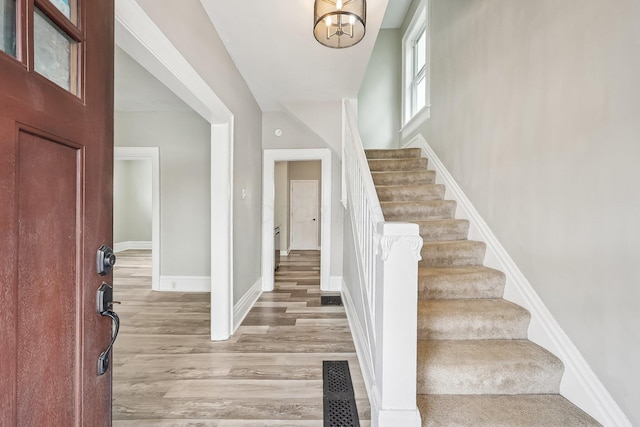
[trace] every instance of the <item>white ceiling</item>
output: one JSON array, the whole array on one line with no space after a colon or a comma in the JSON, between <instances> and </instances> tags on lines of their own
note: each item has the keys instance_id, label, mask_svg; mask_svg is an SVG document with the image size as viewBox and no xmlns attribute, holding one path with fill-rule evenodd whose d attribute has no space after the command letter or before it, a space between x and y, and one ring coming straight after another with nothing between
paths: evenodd
<instances>
[{"instance_id":1,"label":"white ceiling","mask_svg":"<svg viewBox=\"0 0 640 427\"><path fill-rule=\"evenodd\" d=\"M313 35L313 0L260 0L238 1L200 0L219 34L225 46L263 111L278 111L291 102L328 101L357 96L379 28L397 28L401 25L411 0L387 0L371 0L367 1L367 35L358 45L345 49L331 49L318 44ZM116 47L115 70L115 105L117 111L189 111L190 108L122 50Z\"/></svg>"}]
</instances>

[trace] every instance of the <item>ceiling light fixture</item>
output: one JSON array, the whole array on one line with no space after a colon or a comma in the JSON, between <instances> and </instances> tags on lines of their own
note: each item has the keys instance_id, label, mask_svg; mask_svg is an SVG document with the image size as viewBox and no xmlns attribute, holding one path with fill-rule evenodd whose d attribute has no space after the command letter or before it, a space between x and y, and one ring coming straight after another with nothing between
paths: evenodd
<instances>
[{"instance_id":1,"label":"ceiling light fixture","mask_svg":"<svg viewBox=\"0 0 640 427\"><path fill-rule=\"evenodd\" d=\"M352 46L356 44L362 40L366 32L366 0L315 0L314 7L314 35L317 41L325 46L333 48L344 48Z\"/></svg>"}]
</instances>

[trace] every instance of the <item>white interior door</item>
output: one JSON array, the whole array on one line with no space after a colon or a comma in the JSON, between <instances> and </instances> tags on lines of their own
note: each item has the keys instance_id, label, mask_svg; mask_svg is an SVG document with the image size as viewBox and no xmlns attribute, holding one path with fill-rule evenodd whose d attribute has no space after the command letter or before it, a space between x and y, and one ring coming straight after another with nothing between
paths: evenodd
<instances>
[{"instance_id":1,"label":"white interior door","mask_svg":"<svg viewBox=\"0 0 640 427\"><path fill-rule=\"evenodd\" d=\"M319 216L318 195L318 180L292 180L290 190L290 246L292 250L314 250L318 249L318 228L320 220Z\"/></svg>"}]
</instances>

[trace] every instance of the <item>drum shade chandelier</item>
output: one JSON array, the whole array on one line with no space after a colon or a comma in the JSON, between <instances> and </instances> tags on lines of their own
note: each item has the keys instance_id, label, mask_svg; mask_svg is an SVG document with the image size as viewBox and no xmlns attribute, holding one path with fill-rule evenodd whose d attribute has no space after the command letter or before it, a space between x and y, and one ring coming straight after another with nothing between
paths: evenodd
<instances>
[{"instance_id":1,"label":"drum shade chandelier","mask_svg":"<svg viewBox=\"0 0 640 427\"><path fill-rule=\"evenodd\" d=\"M325 46L338 49L353 46L362 40L366 31L366 0L315 0L314 7L314 35L317 41Z\"/></svg>"}]
</instances>

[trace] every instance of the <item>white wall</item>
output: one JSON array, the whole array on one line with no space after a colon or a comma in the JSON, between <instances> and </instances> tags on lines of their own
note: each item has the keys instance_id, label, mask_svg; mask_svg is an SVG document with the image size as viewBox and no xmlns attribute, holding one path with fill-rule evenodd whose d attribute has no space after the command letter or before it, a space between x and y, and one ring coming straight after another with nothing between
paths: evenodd
<instances>
[{"instance_id":1,"label":"white wall","mask_svg":"<svg viewBox=\"0 0 640 427\"><path fill-rule=\"evenodd\" d=\"M139 4L234 115L234 142L233 253L234 264L233 269L233 299L236 304L261 277L261 247L255 242L260 240L261 233L262 113L252 94L228 53L199 0L184 0L180 4L188 4L188 7L178 7L174 0L138 0ZM243 188L246 192L246 198L241 198Z\"/></svg>"},{"instance_id":2,"label":"white wall","mask_svg":"<svg viewBox=\"0 0 640 427\"><path fill-rule=\"evenodd\" d=\"M359 128L364 148L398 148L400 140L399 131L401 124L401 49L400 49L402 34L399 29L384 29L379 32L358 96L358 116Z\"/></svg>"},{"instance_id":3,"label":"white wall","mask_svg":"<svg viewBox=\"0 0 640 427\"><path fill-rule=\"evenodd\" d=\"M282 112L264 112L262 120L262 128L263 148L268 149L307 148L326 148L327 145L320 136L312 132L298 120L289 114ZM274 134L277 128L283 132L279 137Z\"/></svg>"},{"instance_id":4,"label":"white wall","mask_svg":"<svg viewBox=\"0 0 640 427\"><path fill-rule=\"evenodd\" d=\"M151 242L152 212L152 167L151 160L119 160L115 159L114 167L114 243L131 242Z\"/></svg>"},{"instance_id":5,"label":"white wall","mask_svg":"<svg viewBox=\"0 0 640 427\"><path fill-rule=\"evenodd\" d=\"M518 2L506 0L431 0L431 33L432 61L431 118L419 129L537 291L541 298L634 425L640 425L640 407L636 404L640 393L640 309L640 270L635 266L640 253L640 199L638 195L640 147L638 140L640 133L640 2L627 0L569 2L553 0Z\"/></svg>"},{"instance_id":6,"label":"white wall","mask_svg":"<svg viewBox=\"0 0 640 427\"><path fill-rule=\"evenodd\" d=\"M210 276L210 270L210 152L210 125L194 112L116 112L114 121L115 125L115 146L160 147L160 194L161 276Z\"/></svg>"}]
</instances>

